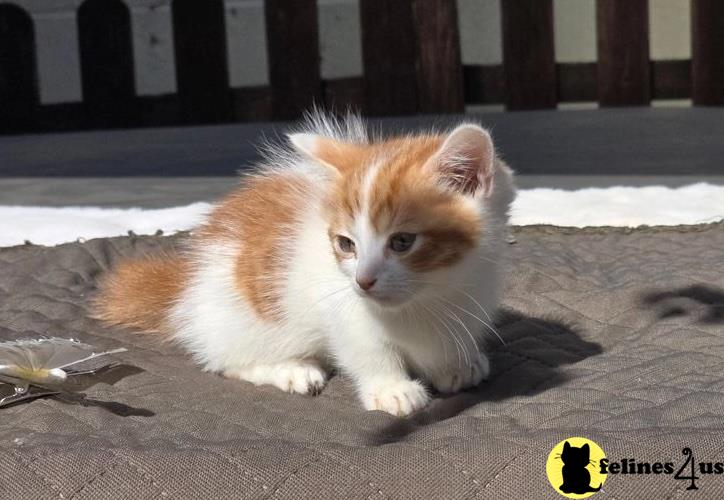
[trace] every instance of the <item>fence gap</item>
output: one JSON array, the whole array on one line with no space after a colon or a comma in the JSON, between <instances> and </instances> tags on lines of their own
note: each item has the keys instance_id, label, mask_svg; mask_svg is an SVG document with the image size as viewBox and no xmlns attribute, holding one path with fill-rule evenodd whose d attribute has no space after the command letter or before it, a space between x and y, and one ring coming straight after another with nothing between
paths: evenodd
<instances>
[{"instance_id":1,"label":"fence gap","mask_svg":"<svg viewBox=\"0 0 724 500\"><path fill-rule=\"evenodd\" d=\"M597 40L598 56L598 98L600 106L622 106L649 105L651 98L651 86L649 56L649 41L648 0L597 0L596 8L598 41Z\"/></svg>"},{"instance_id":2,"label":"fence gap","mask_svg":"<svg viewBox=\"0 0 724 500\"><path fill-rule=\"evenodd\" d=\"M0 8L0 111L0 132L12 132L30 130L35 124L35 116L39 100L38 92L35 43L33 23L29 15L22 8L9 4L2 4Z\"/></svg>"},{"instance_id":3,"label":"fence gap","mask_svg":"<svg viewBox=\"0 0 724 500\"><path fill-rule=\"evenodd\" d=\"M232 115L231 96L229 86L224 9L223 0L173 0L172 7L177 86L182 120L187 123L209 123L230 121Z\"/></svg>"},{"instance_id":4,"label":"fence gap","mask_svg":"<svg viewBox=\"0 0 724 500\"><path fill-rule=\"evenodd\" d=\"M505 103L508 110L556 108L556 74L554 40L553 7L552 0L501 0L503 31L503 52L505 83Z\"/></svg>"},{"instance_id":5,"label":"fence gap","mask_svg":"<svg viewBox=\"0 0 724 500\"><path fill-rule=\"evenodd\" d=\"M273 114L276 119L296 119L314 103L322 104L322 87L320 74L318 21L316 0L265 0L265 12L269 59L269 73L272 92L272 106Z\"/></svg>"},{"instance_id":6,"label":"fence gap","mask_svg":"<svg viewBox=\"0 0 724 500\"><path fill-rule=\"evenodd\" d=\"M132 125L136 118L133 102L135 92L130 12L122 0L86 0L79 8L77 18L78 26L83 97L86 120L89 125L97 127L127 126Z\"/></svg>"},{"instance_id":7,"label":"fence gap","mask_svg":"<svg viewBox=\"0 0 724 500\"><path fill-rule=\"evenodd\" d=\"M724 2L720 0L692 0L692 96L694 105L724 105Z\"/></svg>"}]
</instances>

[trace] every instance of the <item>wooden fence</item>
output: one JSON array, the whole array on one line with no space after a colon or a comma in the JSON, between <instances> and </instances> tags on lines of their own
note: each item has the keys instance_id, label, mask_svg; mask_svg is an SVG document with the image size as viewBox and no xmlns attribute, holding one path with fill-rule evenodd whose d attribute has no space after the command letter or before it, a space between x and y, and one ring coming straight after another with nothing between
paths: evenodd
<instances>
[{"instance_id":1,"label":"wooden fence","mask_svg":"<svg viewBox=\"0 0 724 500\"><path fill-rule=\"evenodd\" d=\"M329 80L321 79L316 0L264 0L269 68L268 87L229 88L223 0L172 0L177 94L157 97L135 95L130 11L121 0L86 0L77 12L83 103L42 105L39 98L33 22L28 14L14 5L0 2L0 131L7 132L293 119L314 102L333 109L352 107L372 116L462 112L466 104L503 104L510 110L555 108L559 102L598 101L601 106L647 106L652 99L692 98L695 105L724 105L724 0L692 0L692 61L649 61L648 0L597 0L596 9L598 59L595 63L555 63L553 0L501 0L503 65L463 66L461 61L456 0L360 0L360 12L364 77Z\"/></svg>"}]
</instances>

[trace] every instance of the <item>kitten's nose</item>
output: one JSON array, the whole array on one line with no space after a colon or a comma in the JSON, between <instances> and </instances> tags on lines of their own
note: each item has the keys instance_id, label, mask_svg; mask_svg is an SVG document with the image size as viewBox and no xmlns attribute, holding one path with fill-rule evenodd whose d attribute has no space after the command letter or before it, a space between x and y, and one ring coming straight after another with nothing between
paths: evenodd
<instances>
[{"instance_id":1,"label":"kitten's nose","mask_svg":"<svg viewBox=\"0 0 724 500\"><path fill-rule=\"evenodd\" d=\"M362 290L367 291L371 289L373 287L377 280L376 278L363 278L357 277L356 280L358 284Z\"/></svg>"}]
</instances>

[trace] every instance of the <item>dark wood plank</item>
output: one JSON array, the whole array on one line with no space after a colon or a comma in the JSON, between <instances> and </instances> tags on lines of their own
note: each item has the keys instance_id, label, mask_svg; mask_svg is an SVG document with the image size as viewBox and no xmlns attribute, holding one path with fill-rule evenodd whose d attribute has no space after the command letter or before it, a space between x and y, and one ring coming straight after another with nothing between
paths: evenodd
<instances>
[{"instance_id":1,"label":"dark wood plank","mask_svg":"<svg viewBox=\"0 0 724 500\"><path fill-rule=\"evenodd\" d=\"M364 104L364 79L360 77L349 77L326 80L322 83L323 87L325 108L333 112L338 113L346 112L348 110L355 112L362 111Z\"/></svg>"},{"instance_id":2,"label":"dark wood plank","mask_svg":"<svg viewBox=\"0 0 724 500\"><path fill-rule=\"evenodd\" d=\"M135 100L135 107L138 119L142 127L164 127L176 125L181 121L181 115L179 97L177 94L165 94L161 95L137 96Z\"/></svg>"},{"instance_id":3,"label":"dark wood plank","mask_svg":"<svg viewBox=\"0 0 724 500\"><path fill-rule=\"evenodd\" d=\"M691 71L691 61L687 60L660 60L651 62L652 90L652 99L685 99L691 97L692 88Z\"/></svg>"},{"instance_id":4,"label":"dark wood plank","mask_svg":"<svg viewBox=\"0 0 724 500\"><path fill-rule=\"evenodd\" d=\"M317 9L317 0L265 0L266 21L273 114L276 119L293 119L298 117L315 102L321 102L322 94L319 53Z\"/></svg>"},{"instance_id":5,"label":"dark wood plank","mask_svg":"<svg viewBox=\"0 0 724 500\"><path fill-rule=\"evenodd\" d=\"M365 113L375 116L386 115L400 115L416 113L418 107L417 71L415 67L416 51L416 38L412 10L412 0L360 0L360 11L365 89Z\"/></svg>"},{"instance_id":6,"label":"dark wood plank","mask_svg":"<svg viewBox=\"0 0 724 500\"><path fill-rule=\"evenodd\" d=\"M651 96L649 67L648 16L648 0L597 0L596 6L598 42L598 98L601 106L649 105Z\"/></svg>"},{"instance_id":7,"label":"dark wood plank","mask_svg":"<svg viewBox=\"0 0 724 500\"><path fill-rule=\"evenodd\" d=\"M566 102L597 101L597 81L596 77L597 63L556 63L557 102ZM464 65L465 99L466 104L490 104L503 102L504 92L504 82L503 67L494 65L488 66Z\"/></svg>"},{"instance_id":8,"label":"dark wood plank","mask_svg":"<svg viewBox=\"0 0 724 500\"><path fill-rule=\"evenodd\" d=\"M98 128L130 126L138 122L134 107L135 86L130 13L127 6L120 0L87 0L81 4L77 14L83 99L88 124Z\"/></svg>"},{"instance_id":9,"label":"dark wood plank","mask_svg":"<svg viewBox=\"0 0 724 500\"><path fill-rule=\"evenodd\" d=\"M36 69L35 38L32 20L28 14L19 7L3 3L0 7L0 111L0 132L12 132L30 130L35 126L35 115L39 100Z\"/></svg>"},{"instance_id":10,"label":"dark wood plank","mask_svg":"<svg viewBox=\"0 0 724 500\"><path fill-rule=\"evenodd\" d=\"M692 0L692 94L694 105L724 105L724 2L720 0Z\"/></svg>"},{"instance_id":11,"label":"dark wood plank","mask_svg":"<svg viewBox=\"0 0 724 500\"><path fill-rule=\"evenodd\" d=\"M597 63L560 63L556 65L557 73L557 93L559 102L572 102L597 101Z\"/></svg>"},{"instance_id":12,"label":"dark wood plank","mask_svg":"<svg viewBox=\"0 0 724 500\"><path fill-rule=\"evenodd\" d=\"M498 104L504 102L504 74L502 65L466 65L463 67L464 83L464 91L465 103L470 104Z\"/></svg>"},{"instance_id":13,"label":"dark wood plank","mask_svg":"<svg viewBox=\"0 0 724 500\"><path fill-rule=\"evenodd\" d=\"M172 7L177 84L183 122L189 123L212 123L229 121L231 117L231 103L229 86L224 9L223 0L173 0Z\"/></svg>"},{"instance_id":14,"label":"dark wood plank","mask_svg":"<svg viewBox=\"0 0 724 500\"><path fill-rule=\"evenodd\" d=\"M458 24L457 3L450 0L415 0L413 4L413 12L418 43L417 47L416 62L418 89L418 111L425 113L451 113L464 111L463 81Z\"/></svg>"},{"instance_id":15,"label":"dark wood plank","mask_svg":"<svg viewBox=\"0 0 724 500\"><path fill-rule=\"evenodd\" d=\"M72 131L87 129L88 125L86 118L86 110L82 102L74 102L72 103L64 103L39 105L37 112L37 121L33 132Z\"/></svg>"},{"instance_id":16,"label":"dark wood plank","mask_svg":"<svg viewBox=\"0 0 724 500\"><path fill-rule=\"evenodd\" d=\"M263 87L254 87L236 88L232 90L233 98L234 117L235 121L242 121L246 122L253 121L268 121L273 116L272 111L272 91L270 87L265 86Z\"/></svg>"},{"instance_id":17,"label":"dark wood plank","mask_svg":"<svg viewBox=\"0 0 724 500\"><path fill-rule=\"evenodd\" d=\"M505 79L505 99L506 107L511 110L551 108L556 107L556 77L554 43L553 11L552 0L501 0L503 28L503 52Z\"/></svg>"}]
</instances>

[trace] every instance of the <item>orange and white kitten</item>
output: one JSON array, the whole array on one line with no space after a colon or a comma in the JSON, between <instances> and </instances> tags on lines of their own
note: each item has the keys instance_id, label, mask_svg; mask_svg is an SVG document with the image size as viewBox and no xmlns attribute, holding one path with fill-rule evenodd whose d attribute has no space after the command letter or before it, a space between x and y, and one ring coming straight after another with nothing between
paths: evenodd
<instances>
[{"instance_id":1,"label":"orange and white kitten","mask_svg":"<svg viewBox=\"0 0 724 500\"><path fill-rule=\"evenodd\" d=\"M317 393L324 387L331 365L352 378L364 407L404 416L426 405L430 397L422 380L445 394L476 385L489 374L489 361L479 349L479 340L491 326L499 288L499 262L505 241L509 206L515 195L511 170L497 157L489 133L476 124L465 123L448 132L371 140L361 120L351 115L340 121L318 114L310 117L303 131L288 136L291 147L270 147L260 171L246 178L243 186L218 204L203 225L193 232L187 250L177 254L122 263L106 278L97 302L99 316L107 321L148 331L161 331L182 344L205 369L256 384L270 384L288 392Z\"/></svg>"}]
</instances>

